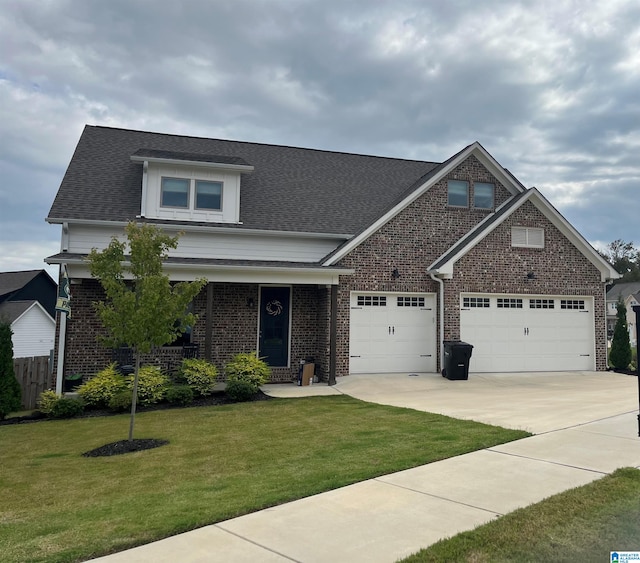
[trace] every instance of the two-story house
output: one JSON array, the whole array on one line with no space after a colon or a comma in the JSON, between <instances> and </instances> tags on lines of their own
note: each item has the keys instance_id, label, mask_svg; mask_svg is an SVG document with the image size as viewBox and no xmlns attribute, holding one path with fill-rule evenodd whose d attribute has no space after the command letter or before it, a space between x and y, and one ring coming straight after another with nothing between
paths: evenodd
<instances>
[{"instance_id":1,"label":"two-story house","mask_svg":"<svg viewBox=\"0 0 640 563\"><path fill-rule=\"evenodd\" d=\"M90 277L85 258L92 248L104 249L112 236L121 236L128 220L156 224L172 234L182 232L178 248L171 252L164 268L173 281L206 278L209 283L192 304L198 319L187 338L220 367L236 352L255 350L273 366L273 381L290 381L297 373L300 360L312 356L323 379L355 373L439 372L443 341L461 339L474 345L471 372L606 370L605 283L619 276L536 188L527 189L476 142L442 162L417 161L281 146L86 126L46 220L62 227L61 252L48 258L50 264L66 264L71 280L73 311L67 330L66 370L91 374L105 366L112 356L95 339L103 331L90 304L103 296L99 284Z\"/></svg>"}]
</instances>

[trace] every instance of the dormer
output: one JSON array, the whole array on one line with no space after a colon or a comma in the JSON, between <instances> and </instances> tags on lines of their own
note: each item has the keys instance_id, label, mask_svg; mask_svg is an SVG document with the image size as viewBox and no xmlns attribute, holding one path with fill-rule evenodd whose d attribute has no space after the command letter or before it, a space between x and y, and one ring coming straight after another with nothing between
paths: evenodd
<instances>
[{"instance_id":1,"label":"dormer","mask_svg":"<svg viewBox=\"0 0 640 563\"><path fill-rule=\"evenodd\" d=\"M142 163L143 168L141 210L140 215L147 218L219 223L239 223L240 211L240 193L241 173L251 173L255 168L239 157L220 156L149 149L140 149L130 156L132 161Z\"/></svg>"}]
</instances>

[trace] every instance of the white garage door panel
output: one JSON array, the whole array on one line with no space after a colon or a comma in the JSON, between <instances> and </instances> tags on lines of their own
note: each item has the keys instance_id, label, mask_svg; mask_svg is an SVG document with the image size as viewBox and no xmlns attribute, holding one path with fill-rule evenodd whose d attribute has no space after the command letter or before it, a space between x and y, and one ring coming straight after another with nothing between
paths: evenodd
<instances>
[{"instance_id":1,"label":"white garage door panel","mask_svg":"<svg viewBox=\"0 0 640 563\"><path fill-rule=\"evenodd\" d=\"M350 373L376 373L425 372L436 371L435 313L435 296L428 294L373 294L353 293L351 299L350 338ZM375 306L373 299L358 303L358 296L376 295ZM398 304L398 298L402 298L402 306ZM420 298L418 307L414 298ZM414 299L412 307L410 299Z\"/></svg>"},{"instance_id":2,"label":"white garage door panel","mask_svg":"<svg viewBox=\"0 0 640 563\"><path fill-rule=\"evenodd\" d=\"M567 297L510 295L506 296L478 295L461 297L461 339L474 346L470 366L470 372L549 371L595 370L592 298L586 297ZM521 299L522 308L498 308L498 301L500 299ZM489 307L474 307L467 301L465 306L464 297L489 299ZM576 300L584 309L561 308L561 300ZM548 309L530 308L530 300L543 299Z\"/></svg>"}]
</instances>

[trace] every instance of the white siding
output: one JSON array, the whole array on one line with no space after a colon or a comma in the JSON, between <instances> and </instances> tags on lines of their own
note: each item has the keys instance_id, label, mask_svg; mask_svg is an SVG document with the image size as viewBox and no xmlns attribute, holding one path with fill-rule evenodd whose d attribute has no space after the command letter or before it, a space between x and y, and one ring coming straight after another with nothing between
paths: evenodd
<instances>
[{"instance_id":1,"label":"white siding","mask_svg":"<svg viewBox=\"0 0 640 563\"><path fill-rule=\"evenodd\" d=\"M49 355L50 350L54 348L55 330L55 322L50 316L37 305L34 305L13 323L11 327L13 331L12 339L14 351L14 357L25 357Z\"/></svg>"},{"instance_id":2,"label":"white siding","mask_svg":"<svg viewBox=\"0 0 640 563\"><path fill-rule=\"evenodd\" d=\"M152 163L149 163L147 181L146 217L151 218L222 223L237 223L239 219L240 187L240 172L226 172L209 168L200 168L196 166L188 165L183 166ZM212 211L166 208L160 206L161 177L171 177L223 182L222 211Z\"/></svg>"},{"instance_id":3,"label":"white siding","mask_svg":"<svg viewBox=\"0 0 640 563\"><path fill-rule=\"evenodd\" d=\"M255 234L213 233L188 231L180 238L178 249L170 252L170 256L211 259L259 260L301 262L316 262L325 256L342 243L342 239L286 236L279 235L275 236ZM97 227L82 225L69 225L69 253L87 254L93 248L101 249L106 247L116 231L107 227ZM119 233L124 240L123 229ZM172 235L177 231L169 231Z\"/></svg>"}]
</instances>

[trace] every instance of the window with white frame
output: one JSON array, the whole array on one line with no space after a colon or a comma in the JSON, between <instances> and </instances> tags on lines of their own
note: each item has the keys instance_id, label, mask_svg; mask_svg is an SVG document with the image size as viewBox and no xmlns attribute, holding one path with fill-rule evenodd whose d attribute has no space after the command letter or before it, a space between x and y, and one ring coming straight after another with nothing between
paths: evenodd
<instances>
[{"instance_id":1,"label":"window with white frame","mask_svg":"<svg viewBox=\"0 0 640 563\"><path fill-rule=\"evenodd\" d=\"M494 184L488 183L476 182L473 189L474 193L473 198L474 208L490 210L494 208Z\"/></svg>"},{"instance_id":2,"label":"window with white frame","mask_svg":"<svg viewBox=\"0 0 640 563\"><path fill-rule=\"evenodd\" d=\"M541 228L519 227L512 227L511 232L511 245L514 247L544 248L544 230Z\"/></svg>"},{"instance_id":3,"label":"window with white frame","mask_svg":"<svg viewBox=\"0 0 640 563\"><path fill-rule=\"evenodd\" d=\"M161 198L160 203L162 207L203 210L208 211L222 211L222 201L223 183L214 181L194 180L182 178L162 177L161 184Z\"/></svg>"},{"instance_id":4,"label":"window with white frame","mask_svg":"<svg viewBox=\"0 0 640 563\"><path fill-rule=\"evenodd\" d=\"M453 180L448 180L448 205L454 207L468 207L469 203L469 183L465 181Z\"/></svg>"}]
</instances>

